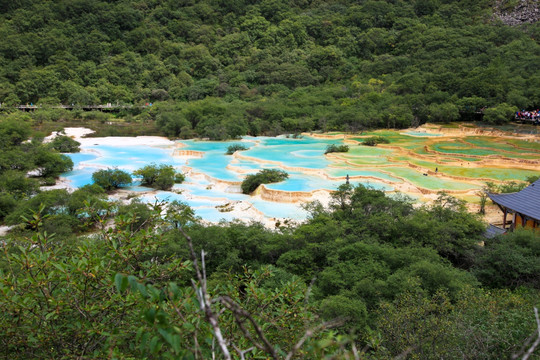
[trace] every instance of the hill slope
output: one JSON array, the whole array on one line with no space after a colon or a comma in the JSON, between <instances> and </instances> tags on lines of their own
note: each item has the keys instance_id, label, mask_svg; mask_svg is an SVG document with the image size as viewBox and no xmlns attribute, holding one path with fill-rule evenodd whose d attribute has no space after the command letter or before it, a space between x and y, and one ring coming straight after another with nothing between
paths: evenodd
<instances>
[{"instance_id":1,"label":"hill slope","mask_svg":"<svg viewBox=\"0 0 540 360\"><path fill-rule=\"evenodd\" d=\"M194 109L217 120L227 134L310 130L315 129L356 129L366 126L407 126L425 121L444 121L472 118L479 109L506 103L505 109L540 107L539 24L516 28L494 20L490 1L450 0L384 1L305 1L301 0L233 1L66 1L24 1L4 3L0 20L0 102L10 105L20 103L50 103L89 104L154 102L171 99L177 102L195 102L211 97L217 99ZM205 134L198 121L185 114L184 121L169 127L173 136L191 130ZM219 117L235 118L241 129L232 130Z\"/></svg>"}]
</instances>

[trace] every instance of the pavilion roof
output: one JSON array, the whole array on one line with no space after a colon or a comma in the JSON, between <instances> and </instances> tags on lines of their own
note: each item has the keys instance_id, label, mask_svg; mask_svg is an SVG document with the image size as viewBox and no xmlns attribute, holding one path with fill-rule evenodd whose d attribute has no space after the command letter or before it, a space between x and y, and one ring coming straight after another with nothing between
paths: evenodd
<instances>
[{"instance_id":1,"label":"pavilion roof","mask_svg":"<svg viewBox=\"0 0 540 360\"><path fill-rule=\"evenodd\" d=\"M498 205L514 211L536 220L540 220L540 179L520 191L515 193L499 194L492 194L488 193L489 198Z\"/></svg>"}]
</instances>

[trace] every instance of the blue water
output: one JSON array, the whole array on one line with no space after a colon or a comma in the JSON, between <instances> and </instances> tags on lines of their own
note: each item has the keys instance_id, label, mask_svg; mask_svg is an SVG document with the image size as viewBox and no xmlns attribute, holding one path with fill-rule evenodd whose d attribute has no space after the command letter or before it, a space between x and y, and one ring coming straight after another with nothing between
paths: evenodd
<instances>
[{"instance_id":1,"label":"blue water","mask_svg":"<svg viewBox=\"0 0 540 360\"><path fill-rule=\"evenodd\" d=\"M241 142L237 141L221 142L211 141L185 140L180 142L187 146L182 148L184 150L204 151L204 158L190 159L187 165L198 170L197 171L208 175L214 178L227 181L242 181L242 177L237 173L226 169L227 165L234 159L232 155L225 155L228 146L235 144L241 144L248 148L254 146L255 142L245 141Z\"/></svg>"},{"instance_id":2,"label":"blue water","mask_svg":"<svg viewBox=\"0 0 540 360\"><path fill-rule=\"evenodd\" d=\"M308 214L305 210L303 210L299 204L287 203L280 203L270 202L257 199L251 201L255 207L269 217L280 218L288 218L298 220L303 220L307 218Z\"/></svg>"},{"instance_id":3,"label":"blue water","mask_svg":"<svg viewBox=\"0 0 540 360\"><path fill-rule=\"evenodd\" d=\"M91 177L93 172L102 169L116 167L131 173L135 170L151 163L173 165L178 171L185 165L190 167L197 173L205 174L217 179L229 181L240 182L247 174L254 173L264 168L277 168L281 166L320 170L334 176L344 177L347 173L351 176L358 174L372 174L368 171L353 171L342 169L328 168L330 162L325 159L324 152L329 144L342 144L342 140L321 140L308 137L297 139L261 137L246 137L241 141L222 142L189 140L180 142L186 146L181 149L204 152L202 158L189 159L173 156L174 147L130 146L122 146L120 138L117 146L93 144L83 147L84 152L76 154L68 154L74 162L74 170L63 175L76 188L92 183ZM238 186L232 185L224 190L219 190L208 181L199 177L193 179L188 177L184 183L175 185L172 191L161 191L141 195L141 199L147 202L176 200L186 203L192 207L196 215L208 221L233 220L233 215L228 212L221 212L215 207L233 201L244 201L250 203L267 217L278 218L305 219L308 214L298 204L278 203L261 200L240 193ZM336 189L345 180L331 181L319 176L306 174L299 171L288 171L290 177L286 181L266 185L271 189L286 191L311 191L321 189ZM241 152L247 159L225 155L228 146L238 143L243 145L249 149ZM390 186L375 182L350 180L352 184L360 183L384 190L393 190ZM140 181L135 181L129 190L143 193L153 190L140 186ZM389 180L400 181L388 175ZM237 173L234 169L242 170Z\"/></svg>"},{"instance_id":4,"label":"blue water","mask_svg":"<svg viewBox=\"0 0 540 360\"><path fill-rule=\"evenodd\" d=\"M286 181L278 183L266 184L265 185L268 189L287 191L300 191L304 192L318 190L320 189L335 190L346 181L344 180L327 180L317 176L302 174L304 173L290 172L289 177ZM350 183L355 185L360 183L364 185L370 184L374 188L387 191L393 190L393 187L378 182L363 180L351 180Z\"/></svg>"},{"instance_id":5,"label":"blue water","mask_svg":"<svg viewBox=\"0 0 540 360\"><path fill-rule=\"evenodd\" d=\"M200 151L204 152L203 158L189 160L187 165L200 172L221 180L241 182L245 175L255 173L263 168L277 168L281 165L292 168L319 169L326 169L330 162L325 159L324 154L327 146L331 144L341 144L342 140L323 140L306 137L299 139L295 139L283 137L245 137L243 141L220 142L189 140L180 142L186 146L181 149ZM299 172L288 171L289 179L277 184L271 184L268 188L286 191L310 191L320 189L335 189L341 182L330 182L316 176L307 176ZM249 149L244 151L240 154L258 160L252 161L248 159L235 159L231 156L224 155L228 146L235 143L240 143ZM240 174L227 168L228 166L240 169L244 172Z\"/></svg>"},{"instance_id":6,"label":"blue water","mask_svg":"<svg viewBox=\"0 0 540 360\"><path fill-rule=\"evenodd\" d=\"M242 181L243 176L226 168L228 164L255 173L263 167L267 168L278 163L290 167L312 169L323 169L331 163L324 158L324 152L329 144L340 144L342 141L330 140L320 140L307 137L299 139L293 139L282 137L245 137L244 141L235 141L223 142L188 140L180 142L186 146L181 149L205 152L203 158L188 160L188 166L195 168L201 172L218 179L228 181ZM227 147L236 143L240 143L249 149L240 153L242 155L257 159L257 162L242 159L241 162L233 162L233 157L225 154Z\"/></svg>"},{"instance_id":7,"label":"blue water","mask_svg":"<svg viewBox=\"0 0 540 360\"><path fill-rule=\"evenodd\" d=\"M223 220L227 221L231 221L235 219L231 213L227 212L220 212L218 209L210 207L202 207L200 208L195 208L194 210L196 216L200 217L205 220L213 222L219 222Z\"/></svg>"},{"instance_id":8,"label":"blue water","mask_svg":"<svg viewBox=\"0 0 540 360\"><path fill-rule=\"evenodd\" d=\"M160 191L155 194L149 195L145 195L140 198L142 201L152 203L156 201L164 201L168 202L175 201L179 201L188 205L194 210L195 216L200 217L205 220L213 222L218 222L222 220L230 221L235 220L231 213L225 212L220 212L215 206L224 205L229 201L224 200L220 201L213 201L201 199L188 199L182 194L177 194L169 192Z\"/></svg>"},{"instance_id":9,"label":"blue water","mask_svg":"<svg viewBox=\"0 0 540 360\"><path fill-rule=\"evenodd\" d=\"M400 134L413 136L420 137L435 137L442 136L442 134L435 134L423 132L415 131L407 131L409 132L404 132Z\"/></svg>"},{"instance_id":10,"label":"blue water","mask_svg":"<svg viewBox=\"0 0 540 360\"><path fill-rule=\"evenodd\" d=\"M174 189L184 190L193 195L194 196L202 197L206 197L215 201L216 199L237 200L249 200L250 196L241 193L231 192L227 192L218 190L213 187L211 188L201 187L196 184L190 183L176 185Z\"/></svg>"},{"instance_id":11,"label":"blue water","mask_svg":"<svg viewBox=\"0 0 540 360\"><path fill-rule=\"evenodd\" d=\"M331 163L324 158L324 153L328 145L333 144L340 144L343 142L336 140L321 140L307 137L300 139L274 138L263 137L259 138L260 143L242 153L247 156L256 158L264 162L278 162L289 167L313 169L323 169Z\"/></svg>"},{"instance_id":12,"label":"blue water","mask_svg":"<svg viewBox=\"0 0 540 360\"><path fill-rule=\"evenodd\" d=\"M130 173L151 163L172 165L179 169L183 165L185 164L185 160L172 157L173 149L148 146L122 146L120 140L119 146L103 145L93 145L84 147L82 153L67 154L72 160L74 164L73 171L63 174L63 177L70 181L72 186L79 187L92 183L91 177L94 172L101 169L117 167Z\"/></svg>"},{"instance_id":13,"label":"blue water","mask_svg":"<svg viewBox=\"0 0 540 360\"><path fill-rule=\"evenodd\" d=\"M86 168L82 169L77 169L62 175L63 177L70 181L70 184L74 187L79 188L85 185L92 184L93 182L91 178L93 173L94 172L99 170L99 168Z\"/></svg>"},{"instance_id":14,"label":"blue water","mask_svg":"<svg viewBox=\"0 0 540 360\"><path fill-rule=\"evenodd\" d=\"M99 157L87 160L81 160L86 164L91 165L95 164L104 165L108 167L117 167L127 171L133 171L143 167L151 163L162 164L166 164L176 166L184 165L185 161L178 158L172 158L173 148L163 148L147 146L122 146L119 144L118 146L102 145L92 145L87 149L99 152Z\"/></svg>"},{"instance_id":15,"label":"blue water","mask_svg":"<svg viewBox=\"0 0 540 360\"><path fill-rule=\"evenodd\" d=\"M94 153L68 153L70 154L65 154L67 155L71 158L74 163L75 164L79 164L80 162L93 160L98 158L99 156L98 154Z\"/></svg>"}]
</instances>

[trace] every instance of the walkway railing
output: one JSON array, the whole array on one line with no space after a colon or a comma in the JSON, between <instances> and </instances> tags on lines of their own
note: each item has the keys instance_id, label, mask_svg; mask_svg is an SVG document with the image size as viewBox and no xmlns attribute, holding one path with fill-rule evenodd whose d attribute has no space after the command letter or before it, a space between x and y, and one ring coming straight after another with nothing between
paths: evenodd
<instances>
[{"instance_id":1,"label":"walkway railing","mask_svg":"<svg viewBox=\"0 0 540 360\"><path fill-rule=\"evenodd\" d=\"M517 121L523 122L527 122L532 123L536 125L540 124L540 117L529 118L525 117L521 117L515 116L514 120Z\"/></svg>"},{"instance_id":2,"label":"walkway railing","mask_svg":"<svg viewBox=\"0 0 540 360\"><path fill-rule=\"evenodd\" d=\"M80 109L88 111L94 110L107 111L115 111L123 109L139 108L143 108L151 105L152 104L140 106L128 105L115 105L111 104L101 105L78 105L72 104L74 105L57 105L45 106L46 108L61 109L71 110L76 109ZM32 105L19 105L14 107L18 109L24 111L32 111L38 109L44 108L44 106L31 104Z\"/></svg>"}]
</instances>

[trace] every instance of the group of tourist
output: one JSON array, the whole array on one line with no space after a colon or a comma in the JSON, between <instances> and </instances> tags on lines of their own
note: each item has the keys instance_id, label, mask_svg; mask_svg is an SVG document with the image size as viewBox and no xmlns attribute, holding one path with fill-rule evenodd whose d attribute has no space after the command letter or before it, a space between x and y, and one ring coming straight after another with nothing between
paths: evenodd
<instances>
[{"instance_id":1,"label":"group of tourist","mask_svg":"<svg viewBox=\"0 0 540 360\"><path fill-rule=\"evenodd\" d=\"M538 120L540 120L540 109L536 109L538 110L525 111L527 110L517 111L516 114L516 119Z\"/></svg>"}]
</instances>

